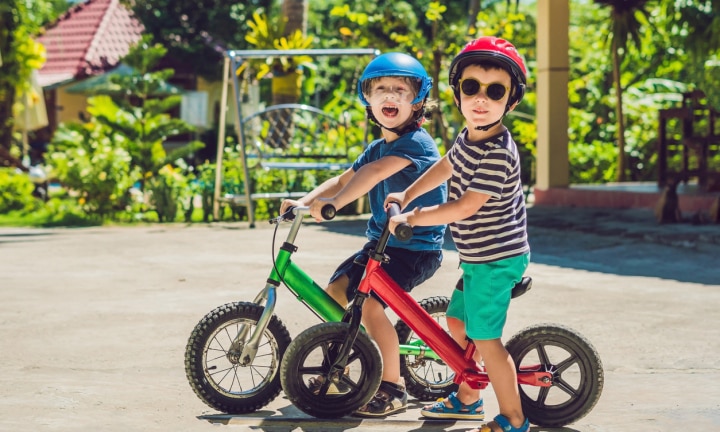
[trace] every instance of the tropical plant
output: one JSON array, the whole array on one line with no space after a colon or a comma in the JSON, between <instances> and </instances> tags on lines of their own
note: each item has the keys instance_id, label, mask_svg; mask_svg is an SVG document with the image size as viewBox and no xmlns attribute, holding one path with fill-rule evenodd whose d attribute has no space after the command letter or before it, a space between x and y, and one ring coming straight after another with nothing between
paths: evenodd
<instances>
[{"instance_id":1,"label":"tropical plant","mask_svg":"<svg viewBox=\"0 0 720 432\"><path fill-rule=\"evenodd\" d=\"M12 168L0 168L0 214L8 213L12 211L28 211L36 208L38 204L32 195L34 186L29 178L26 174L17 172Z\"/></svg>"},{"instance_id":2,"label":"tropical plant","mask_svg":"<svg viewBox=\"0 0 720 432\"><path fill-rule=\"evenodd\" d=\"M5 0L0 3L0 66L2 70L0 77L0 166L14 166L25 171L27 170L17 158L17 154L12 152L14 119L13 110L17 95L29 91L29 80L32 70L40 68L45 60L43 47L33 40L33 36L38 32L42 25L52 20L68 7L68 3L64 0L35 0L31 2L19 0Z\"/></svg>"},{"instance_id":3,"label":"tropical plant","mask_svg":"<svg viewBox=\"0 0 720 432\"><path fill-rule=\"evenodd\" d=\"M191 180L178 169L170 165L166 165L160 169L158 173L148 181L149 201L151 205L157 214L159 222L172 222L176 220L179 210L187 210L192 207L192 198L190 195L191 189L189 186Z\"/></svg>"},{"instance_id":4,"label":"tropical plant","mask_svg":"<svg viewBox=\"0 0 720 432\"><path fill-rule=\"evenodd\" d=\"M270 76L272 80L272 101L273 105L285 103L297 103L301 94L303 71L299 68L304 67L312 70L316 68L312 58L306 55L295 56L275 55L268 55L264 60L247 62L255 71L254 78L258 80ZM282 17L270 18L259 13L254 13L252 20L247 23L251 30L245 36L246 41L255 49L278 50L300 50L310 48L313 42L313 38L304 36L301 30L297 30L285 36L285 22Z\"/></svg>"},{"instance_id":5,"label":"tropical plant","mask_svg":"<svg viewBox=\"0 0 720 432\"><path fill-rule=\"evenodd\" d=\"M276 0L244 0L240 2L231 2L219 0L207 0L199 2L195 0L120 0L129 7L144 26L145 33L152 36L154 41L160 43L169 50L164 61L176 69L195 76L201 76L210 81L221 79L223 52L228 49L244 50L250 48L243 36L250 30L246 24L251 18L252 14L259 11L270 11Z\"/></svg>"},{"instance_id":6,"label":"tropical plant","mask_svg":"<svg viewBox=\"0 0 720 432\"><path fill-rule=\"evenodd\" d=\"M621 64L628 47L628 41L632 40L638 49L642 49L641 38L641 31L644 25L650 25L650 15L647 10L649 0L595 0L595 2L610 9L610 24L609 39L611 43L611 52L613 68L613 79L616 99L617 145L618 156L617 161L617 182L625 181L627 164L625 134L625 120L623 112L623 84L621 80Z\"/></svg>"},{"instance_id":7,"label":"tropical plant","mask_svg":"<svg viewBox=\"0 0 720 432\"><path fill-rule=\"evenodd\" d=\"M117 213L125 211L131 200L130 189L141 177L138 169L131 169L131 157L125 149L124 142L126 138L112 134L108 127L96 121L92 121L84 124L62 124L57 130L49 147L46 157L49 164L52 177L57 178L76 200L86 214L102 219L114 218ZM91 104L104 97L91 98Z\"/></svg>"},{"instance_id":8,"label":"tropical plant","mask_svg":"<svg viewBox=\"0 0 720 432\"><path fill-rule=\"evenodd\" d=\"M160 91L167 79L173 75L174 71L170 69L152 71L167 50L159 44L151 44L147 35L139 43L131 47L129 52L122 61L135 69L136 73L126 76L114 76L109 79L123 90L96 100L88 106L88 111L99 122L107 126L112 133L123 137L123 142L131 158L131 167L138 167L142 174L140 190L144 190L144 181L156 175L162 167L177 160L188 156L204 146L200 141L194 141L178 147L167 153L163 145L167 138L194 131L194 127L180 119L172 118L168 112L181 103L181 95L163 95Z\"/></svg>"}]
</instances>

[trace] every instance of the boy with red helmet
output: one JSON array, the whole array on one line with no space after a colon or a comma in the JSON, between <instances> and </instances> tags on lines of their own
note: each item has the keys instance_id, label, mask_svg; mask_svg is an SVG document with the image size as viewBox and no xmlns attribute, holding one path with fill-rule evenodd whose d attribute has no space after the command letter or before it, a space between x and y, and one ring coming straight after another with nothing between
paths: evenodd
<instances>
[{"instance_id":1,"label":"boy with red helmet","mask_svg":"<svg viewBox=\"0 0 720 432\"><path fill-rule=\"evenodd\" d=\"M349 169L339 175L328 180L299 200L285 200L281 205L281 214L293 206L309 206L311 215L321 222L321 208L329 203L338 210L367 193L372 214L366 232L368 243L359 251L340 264L331 278L326 291L344 308L354 296L366 267L357 263L367 263L369 250L374 248L386 224L384 200L388 193L403 190L434 164L440 156L434 140L422 126L432 81L419 60L403 53L386 53L375 58L366 67L358 82L358 97L366 108L369 118L382 129L382 137L370 143ZM406 410L408 396L400 375L399 341L393 325L385 313L385 304L372 294L363 306L362 319L368 333L378 345L383 361L382 380L378 392L368 404L353 414L363 417L382 417ZM414 230L412 240L403 243L392 237L386 250L390 260L382 265L389 275L408 292L434 274L441 264L445 224L419 227ZM447 192L446 185L442 184L430 189L415 201L413 205L426 206L445 202ZM313 378L309 384L311 388L320 387L322 378Z\"/></svg>"},{"instance_id":2,"label":"boy with red helmet","mask_svg":"<svg viewBox=\"0 0 720 432\"><path fill-rule=\"evenodd\" d=\"M522 411L514 362L501 341L512 289L521 279L529 263L530 250L527 238L525 201L520 178L520 165L518 149L509 132L502 122L503 117L517 106L524 94L527 73L524 62L512 44L505 40L493 37L482 37L467 44L450 64L449 81L454 93L455 102L465 118L466 125L447 154L405 191L388 195L385 202L397 202L408 211L391 219L391 229L404 222L416 227L448 223L460 257L463 283L454 291L447 313L448 326L454 339L463 347L471 340L476 346L476 360L483 360L498 401L500 413L493 421L482 426L479 432L528 432L529 424ZM479 392L462 382L457 393L422 410L422 415L430 418L484 419L483 403ZM449 179L450 179L448 203L422 208L410 205L414 198Z\"/></svg>"}]
</instances>

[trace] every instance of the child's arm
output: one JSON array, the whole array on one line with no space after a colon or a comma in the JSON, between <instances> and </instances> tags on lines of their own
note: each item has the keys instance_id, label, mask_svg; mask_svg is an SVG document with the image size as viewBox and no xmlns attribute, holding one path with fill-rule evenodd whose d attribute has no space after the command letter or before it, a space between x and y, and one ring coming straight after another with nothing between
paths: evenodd
<instances>
[{"instance_id":1,"label":"child's arm","mask_svg":"<svg viewBox=\"0 0 720 432\"><path fill-rule=\"evenodd\" d=\"M400 204L401 209L403 209L416 198L433 189L449 178L452 173L452 167L446 156L444 156L436 162L411 185L405 191L389 194L385 201L385 207L390 202L396 202Z\"/></svg>"},{"instance_id":2,"label":"child's arm","mask_svg":"<svg viewBox=\"0 0 720 432\"><path fill-rule=\"evenodd\" d=\"M319 221L321 216L320 211L324 205L331 204L338 210L342 208L370 191L374 186L410 165L410 160L397 156L385 156L378 160L364 165L345 183L334 189L334 194L329 193L315 199L310 206L311 208L310 213Z\"/></svg>"},{"instance_id":3,"label":"child's arm","mask_svg":"<svg viewBox=\"0 0 720 432\"><path fill-rule=\"evenodd\" d=\"M472 191L467 191L456 200L450 200L443 204L427 207L417 208L392 218L391 229L394 229L396 225L404 222L414 226L429 226L446 224L457 221L467 219L478 211L489 200L490 196L484 193Z\"/></svg>"},{"instance_id":4,"label":"child's arm","mask_svg":"<svg viewBox=\"0 0 720 432\"><path fill-rule=\"evenodd\" d=\"M344 185L348 183L355 173L352 168L346 169L346 171L339 175L331 178L322 183L302 198L295 200L287 199L282 201L281 205L280 214L285 213L290 207L305 206L310 206L317 198L331 197L338 193L342 189Z\"/></svg>"}]
</instances>

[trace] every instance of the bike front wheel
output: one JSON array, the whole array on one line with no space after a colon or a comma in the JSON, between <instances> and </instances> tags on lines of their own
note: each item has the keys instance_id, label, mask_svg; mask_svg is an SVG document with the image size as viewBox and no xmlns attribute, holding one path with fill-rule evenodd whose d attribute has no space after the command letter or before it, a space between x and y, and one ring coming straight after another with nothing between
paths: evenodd
<instances>
[{"instance_id":1,"label":"bike front wheel","mask_svg":"<svg viewBox=\"0 0 720 432\"><path fill-rule=\"evenodd\" d=\"M253 303L237 302L220 306L207 314L194 328L188 341L185 353L185 372L190 385L198 397L209 406L219 411L231 414L241 414L253 412L267 405L278 396L281 390L279 373L280 361L291 340L287 327L273 314L260 340L257 353L252 362L242 366L229 351L234 339L243 325L249 326L248 339L253 332L264 310L262 306ZM241 341L240 351L243 345L246 341Z\"/></svg>"},{"instance_id":2,"label":"bike front wheel","mask_svg":"<svg viewBox=\"0 0 720 432\"><path fill-rule=\"evenodd\" d=\"M590 412L600 398L604 382L603 368L598 353L589 341L579 334L568 328L553 324L539 324L523 329L507 342L506 347L519 370L526 369L552 373L552 384L549 388L526 385L519 386L523 411L531 423L543 427L561 427L575 422Z\"/></svg>"},{"instance_id":3,"label":"bike front wheel","mask_svg":"<svg viewBox=\"0 0 720 432\"><path fill-rule=\"evenodd\" d=\"M379 387L381 379L382 362L379 351L366 333L360 331L350 350L344 370L336 371L331 370L331 365L338 360L338 352L345 346L350 324L346 323L333 322L318 324L304 331L293 340L283 358L281 368L281 382L286 395L295 406L309 415L320 418L338 418L350 414L369 402Z\"/></svg>"},{"instance_id":4,"label":"bike front wheel","mask_svg":"<svg viewBox=\"0 0 720 432\"><path fill-rule=\"evenodd\" d=\"M451 393L457 390L458 386L453 381L456 374L444 361L423 355L423 350L420 355L401 355L400 359L401 375L404 379L407 392L420 401L434 401L440 398L445 398ZM437 296L424 299L418 304L447 331L446 312L450 301L449 297ZM401 345L408 345L416 347L426 347L424 342L414 333L407 324L400 320L394 325Z\"/></svg>"}]
</instances>

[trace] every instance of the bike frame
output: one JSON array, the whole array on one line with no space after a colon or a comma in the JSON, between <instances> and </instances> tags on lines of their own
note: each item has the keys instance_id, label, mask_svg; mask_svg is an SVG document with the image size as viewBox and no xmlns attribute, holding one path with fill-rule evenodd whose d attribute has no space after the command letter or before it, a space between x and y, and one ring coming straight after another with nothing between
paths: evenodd
<instances>
[{"instance_id":1,"label":"bike frame","mask_svg":"<svg viewBox=\"0 0 720 432\"><path fill-rule=\"evenodd\" d=\"M475 346L472 342L464 349L406 292L390 277L380 265L386 258L384 252L389 236L389 231L387 225L375 249L369 256L364 279L360 282L358 293L343 320L351 325L344 346L339 348L337 359L330 368L334 371L342 369L359 330L362 312L362 305L372 291L386 303L416 334L424 342L446 363L455 371L454 383L467 382L471 388L484 389L489 383L487 372L473 358ZM517 373L518 383L549 388L552 384L552 375L550 371L542 371L540 365L524 366Z\"/></svg>"},{"instance_id":2,"label":"bike frame","mask_svg":"<svg viewBox=\"0 0 720 432\"><path fill-rule=\"evenodd\" d=\"M342 321L346 311L318 284L304 271L292 261L292 256L297 250L295 243L304 215L309 211L309 207L295 207L292 211L295 216L285 241L276 254L273 267L264 287L252 302L265 307L249 340L245 343L251 326L245 325L241 326L229 351L236 355L240 364L244 366L252 363L258 350L261 337L273 315L277 299L277 289L281 283L285 284L295 297L324 322L337 322ZM412 355L437 360L440 356L423 346L411 345L400 345L400 355ZM278 224L286 219L281 216L269 221ZM413 303L418 304L414 299L410 298ZM426 312L418 305L422 312Z\"/></svg>"}]
</instances>

